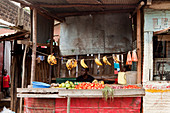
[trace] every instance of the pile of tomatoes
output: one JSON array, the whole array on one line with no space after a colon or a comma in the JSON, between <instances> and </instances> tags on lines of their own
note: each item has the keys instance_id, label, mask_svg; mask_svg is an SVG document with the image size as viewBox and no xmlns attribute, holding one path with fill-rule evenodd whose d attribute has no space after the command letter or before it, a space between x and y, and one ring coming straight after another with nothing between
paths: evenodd
<instances>
[{"instance_id":1,"label":"pile of tomatoes","mask_svg":"<svg viewBox=\"0 0 170 113\"><path fill-rule=\"evenodd\" d=\"M106 86L105 85L97 83L90 83L82 82L84 83L80 83L74 87L76 88L74 89L102 89Z\"/></svg>"},{"instance_id":2,"label":"pile of tomatoes","mask_svg":"<svg viewBox=\"0 0 170 113\"><path fill-rule=\"evenodd\" d=\"M123 86L123 89L140 89L142 88L136 85L126 85L128 86Z\"/></svg>"}]
</instances>

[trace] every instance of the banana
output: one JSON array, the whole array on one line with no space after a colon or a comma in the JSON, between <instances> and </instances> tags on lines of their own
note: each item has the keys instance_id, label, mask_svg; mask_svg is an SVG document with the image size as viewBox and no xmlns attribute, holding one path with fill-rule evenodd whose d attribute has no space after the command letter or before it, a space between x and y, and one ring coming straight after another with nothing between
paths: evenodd
<instances>
[{"instance_id":1,"label":"banana","mask_svg":"<svg viewBox=\"0 0 170 113\"><path fill-rule=\"evenodd\" d=\"M95 57L95 63L100 66L102 66L102 64L97 57L96 59Z\"/></svg>"},{"instance_id":2,"label":"banana","mask_svg":"<svg viewBox=\"0 0 170 113\"><path fill-rule=\"evenodd\" d=\"M103 61L106 65L110 65L111 67L111 64L108 60L106 56L103 57Z\"/></svg>"},{"instance_id":3,"label":"banana","mask_svg":"<svg viewBox=\"0 0 170 113\"><path fill-rule=\"evenodd\" d=\"M84 68L88 68L88 67L85 63L83 58L80 62L81 66Z\"/></svg>"},{"instance_id":4,"label":"banana","mask_svg":"<svg viewBox=\"0 0 170 113\"><path fill-rule=\"evenodd\" d=\"M70 59L66 62L66 66L68 70L71 70L73 67L72 63L72 59Z\"/></svg>"},{"instance_id":5,"label":"banana","mask_svg":"<svg viewBox=\"0 0 170 113\"><path fill-rule=\"evenodd\" d=\"M76 67L77 65L77 60L73 59L69 59L66 63L66 66L68 70L72 70L71 69Z\"/></svg>"},{"instance_id":6,"label":"banana","mask_svg":"<svg viewBox=\"0 0 170 113\"><path fill-rule=\"evenodd\" d=\"M74 68L75 67L77 66L77 60L73 59L72 61L74 62L72 63Z\"/></svg>"},{"instance_id":7,"label":"banana","mask_svg":"<svg viewBox=\"0 0 170 113\"><path fill-rule=\"evenodd\" d=\"M52 54L48 56L47 61L50 65L52 65L57 64L57 60L56 60L55 56L53 56Z\"/></svg>"}]
</instances>

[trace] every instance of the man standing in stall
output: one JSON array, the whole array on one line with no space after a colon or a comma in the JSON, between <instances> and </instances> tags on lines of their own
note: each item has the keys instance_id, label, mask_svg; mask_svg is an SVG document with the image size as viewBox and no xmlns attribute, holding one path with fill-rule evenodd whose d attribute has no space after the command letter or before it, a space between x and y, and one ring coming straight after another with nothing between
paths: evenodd
<instances>
[{"instance_id":1,"label":"man standing in stall","mask_svg":"<svg viewBox=\"0 0 170 113\"><path fill-rule=\"evenodd\" d=\"M79 82L92 82L94 80L94 76L93 78L92 76L88 74L89 68L82 68L81 72L81 76L77 77L76 81Z\"/></svg>"},{"instance_id":2,"label":"man standing in stall","mask_svg":"<svg viewBox=\"0 0 170 113\"><path fill-rule=\"evenodd\" d=\"M3 88L5 97L9 97L9 87L10 85L9 86L10 82L10 78L8 74L7 76L7 71L8 70L4 69L3 76Z\"/></svg>"}]
</instances>

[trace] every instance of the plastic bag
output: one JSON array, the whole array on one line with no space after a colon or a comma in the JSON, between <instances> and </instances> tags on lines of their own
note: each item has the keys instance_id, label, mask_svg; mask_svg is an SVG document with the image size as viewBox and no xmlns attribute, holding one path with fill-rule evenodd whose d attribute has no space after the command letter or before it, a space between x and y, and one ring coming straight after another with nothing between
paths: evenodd
<instances>
[{"instance_id":1,"label":"plastic bag","mask_svg":"<svg viewBox=\"0 0 170 113\"><path fill-rule=\"evenodd\" d=\"M3 111L0 112L1 113L16 113L8 109L4 106Z\"/></svg>"}]
</instances>

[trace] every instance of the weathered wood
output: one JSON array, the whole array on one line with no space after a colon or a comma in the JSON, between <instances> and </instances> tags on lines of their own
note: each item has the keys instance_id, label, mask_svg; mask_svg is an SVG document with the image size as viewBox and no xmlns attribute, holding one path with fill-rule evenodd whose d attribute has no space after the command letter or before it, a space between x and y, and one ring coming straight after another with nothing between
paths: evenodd
<instances>
[{"instance_id":1,"label":"weathered wood","mask_svg":"<svg viewBox=\"0 0 170 113\"><path fill-rule=\"evenodd\" d=\"M22 68L23 69L22 72L22 83L21 88L25 87L24 86L25 72L25 62L27 49L28 45L25 45L24 55L23 55ZM22 113L22 98L20 98L20 113Z\"/></svg>"},{"instance_id":2,"label":"weathered wood","mask_svg":"<svg viewBox=\"0 0 170 113\"><path fill-rule=\"evenodd\" d=\"M140 3L133 12L132 15L133 16L137 13L138 9L139 11L141 7L145 4L144 1L141 1Z\"/></svg>"},{"instance_id":3,"label":"weathered wood","mask_svg":"<svg viewBox=\"0 0 170 113\"><path fill-rule=\"evenodd\" d=\"M46 63L44 60L43 62L44 74L44 78L43 82L46 82L47 78L46 80L47 76L47 72Z\"/></svg>"},{"instance_id":4,"label":"weathered wood","mask_svg":"<svg viewBox=\"0 0 170 113\"><path fill-rule=\"evenodd\" d=\"M57 95L62 96L64 96L69 97L67 96L72 97L103 97L102 90L93 90L95 89L91 90L76 90L72 89L74 90L59 90L59 94ZM135 98L135 94L137 96L144 96L145 94L145 90L143 89L115 89L114 92L114 97L132 97L134 96Z\"/></svg>"},{"instance_id":5,"label":"weathered wood","mask_svg":"<svg viewBox=\"0 0 170 113\"><path fill-rule=\"evenodd\" d=\"M97 75L97 70L98 70L97 65L94 60L93 62L93 68L94 66L93 70L94 68L93 73L95 75ZM98 56L96 55L94 55L94 59Z\"/></svg>"},{"instance_id":6,"label":"weathered wood","mask_svg":"<svg viewBox=\"0 0 170 113\"><path fill-rule=\"evenodd\" d=\"M170 1L153 1L152 5L147 6L152 9L163 10L169 10L170 8Z\"/></svg>"},{"instance_id":7,"label":"weathered wood","mask_svg":"<svg viewBox=\"0 0 170 113\"><path fill-rule=\"evenodd\" d=\"M58 92L59 89L57 88L17 88L17 92L22 93L28 92L31 93L45 93L49 92L53 93L54 92ZM66 88L61 88L64 89Z\"/></svg>"},{"instance_id":8,"label":"weathered wood","mask_svg":"<svg viewBox=\"0 0 170 113\"><path fill-rule=\"evenodd\" d=\"M36 62L36 54L37 40L37 9L33 9L33 45L32 54L32 58L31 73L31 79L30 84L32 85L33 80L34 82L35 76L35 68L36 64L35 66Z\"/></svg>"},{"instance_id":9,"label":"weathered wood","mask_svg":"<svg viewBox=\"0 0 170 113\"><path fill-rule=\"evenodd\" d=\"M54 26L51 26L51 30L49 31L51 31L51 35L50 40L51 38L50 45L50 52L52 55L53 51L53 38L54 30ZM50 64L49 75L49 84L51 84L51 79L53 74L52 70L53 70L52 66ZM54 25L54 20L53 23L52 25Z\"/></svg>"},{"instance_id":10,"label":"weathered wood","mask_svg":"<svg viewBox=\"0 0 170 113\"><path fill-rule=\"evenodd\" d=\"M35 3L35 6L41 7L56 8L70 8L74 7L75 8L79 7L82 8L80 7L89 8L93 8L91 7L96 8L110 7L119 8L125 7L132 8L136 7L136 4L77 4L63 5L54 5L50 4L52 5L42 4L38 4L36 5Z\"/></svg>"},{"instance_id":11,"label":"weathered wood","mask_svg":"<svg viewBox=\"0 0 170 113\"><path fill-rule=\"evenodd\" d=\"M170 35L158 35L158 41L170 41Z\"/></svg>"},{"instance_id":12,"label":"weathered wood","mask_svg":"<svg viewBox=\"0 0 170 113\"><path fill-rule=\"evenodd\" d=\"M56 13L56 15L61 17L74 16L88 15L90 14L94 15L97 14L104 14L117 13L128 13L133 11L133 9L120 9L122 10L118 9L120 10L116 10L102 11L86 11L78 12L64 13Z\"/></svg>"},{"instance_id":13,"label":"weathered wood","mask_svg":"<svg viewBox=\"0 0 170 113\"><path fill-rule=\"evenodd\" d=\"M22 97L23 99L23 97L36 98L65 98L57 95L59 94L17 94L17 97Z\"/></svg>"},{"instance_id":14,"label":"weathered wood","mask_svg":"<svg viewBox=\"0 0 170 113\"><path fill-rule=\"evenodd\" d=\"M11 92L10 90L11 96L11 105L10 106L11 110L14 110L14 91L15 85L14 87L15 79L14 80L15 72L15 68L16 58L14 57L12 62L12 66L10 67L12 67L11 71L12 69L11 74Z\"/></svg>"},{"instance_id":15,"label":"weathered wood","mask_svg":"<svg viewBox=\"0 0 170 113\"><path fill-rule=\"evenodd\" d=\"M81 97L86 98L86 97L90 98L94 98L98 97L102 98L103 96L102 90L96 89L97 90L92 89L86 90L68 89L67 90L65 89L46 88L42 89L38 89L38 88L34 90L34 88L30 89L17 89L18 93L17 97L28 97L45 98L55 98L68 97L83 98ZM145 95L145 89L115 89L114 92L114 97L141 97ZM29 94L25 93L27 92L31 93L29 92L36 93L34 92L40 93L42 94ZM51 90L53 94L46 94L50 92L51 92ZM55 94L56 91L59 94Z\"/></svg>"},{"instance_id":16,"label":"weathered wood","mask_svg":"<svg viewBox=\"0 0 170 113\"><path fill-rule=\"evenodd\" d=\"M22 68L23 69L22 72L22 84L21 86L23 89L24 85L25 73L25 64L26 54L28 46L29 45L25 45L24 55L23 55Z\"/></svg>"},{"instance_id":17,"label":"weathered wood","mask_svg":"<svg viewBox=\"0 0 170 113\"><path fill-rule=\"evenodd\" d=\"M141 84L141 60L142 62L141 57L141 15L140 10L141 9L137 10L137 50L138 58L137 71L137 84Z\"/></svg>"}]
</instances>

